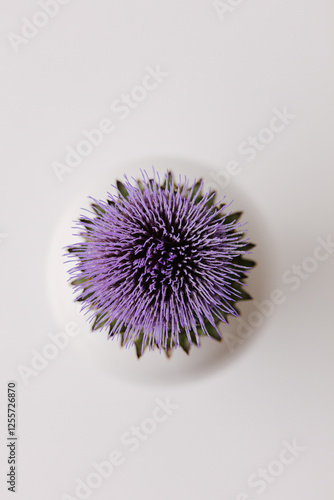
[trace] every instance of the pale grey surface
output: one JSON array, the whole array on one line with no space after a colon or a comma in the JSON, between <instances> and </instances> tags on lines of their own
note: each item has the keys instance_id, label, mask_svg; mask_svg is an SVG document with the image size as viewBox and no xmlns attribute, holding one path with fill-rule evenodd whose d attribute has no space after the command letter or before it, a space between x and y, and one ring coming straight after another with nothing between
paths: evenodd
<instances>
[{"instance_id":1,"label":"pale grey surface","mask_svg":"<svg viewBox=\"0 0 334 500\"><path fill-rule=\"evenodd\" d=\"M18 481L17 500L54 500L75 497L76 477L85 480L94 470L92 462L103 462L114 449L120 450L125 460L89 497L97 500L168 499L253 500L260 496L268 500L330 498L334 489L332 469L333 455L333 252L316 253L323 261L305 261L333 231L333 6L332 1L244 0L221 19L210 1L69 1L28 43L20 45L16 54L7 36L10 31L20 35L24 16L30 20L40 8L36 1L1 1L2 102L1 107L1 284L1 370L3 399L8 379L17 379L19 400ZM139 168L155 166L161 173L167 166L193 177L204 176L207 187L226 177L221 171L233 160L238 163L228 185L216 185L249 219L249 236L259 244L254 256L259 262L249 281L249 290L261 303L277 288L285 299L258 328L252 328L238 346L207 341L189 357L178 351L169 362L157 353L145 355L139 363L133 352L122 350L103 335L92 335L86 322L76 313L61 257L61 246L72 242L70 225L89 196L103 197L111 184L125 172L138 176ZM82 138L82 129L94 129L105 117L112 120L116 129L59 183L52 168L53 162L63 162L67 146L75 147ZM49 332L61 332L70 321L78 323L82 331L25 385L18 371L19 365L31 366L32 348L41 352L50 341ZM167 397L179 407L133 452L120 441L122 434L152 415L158 402ZM158 66L168 74L124 120L109 108L112 103L141 83L148 69ZM294 116L250 162L241 143L263 130L283 110ZM277 476L259 495L260 486L247 485L248 478L269 465ZM295 440L303 449L291 464L277 465L284 447ZM7 473L5 412L1 412L1 471ZM292 266L303 264L317 269L292 282ZM246 321L254 309L254 304L245 304L242 309ZM1 498L12 498L1 479ZM230 330L235 336L238 325L232 320Z\"/></svg>"}]
</instances>

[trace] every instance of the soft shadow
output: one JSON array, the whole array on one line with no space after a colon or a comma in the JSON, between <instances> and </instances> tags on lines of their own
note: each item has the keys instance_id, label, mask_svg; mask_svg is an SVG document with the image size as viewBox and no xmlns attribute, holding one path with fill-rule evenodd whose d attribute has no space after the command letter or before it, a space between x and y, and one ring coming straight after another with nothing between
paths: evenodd
<instances>
[{"instance_id":1,"label":"soft shadow","mask_svg":"<svg viewBox=\"0 0 334 500\"><path fill-rule=\"evenodd\" d=\"M83 338L82 355L86 354L96 366L106 372L131 384L167 385L188 383L212 374L225 368L244 355L256 340L265 323L257 327L252 327L246 338L242 338L237 334L239 322L237 318L230 318L230 325L222 325L223 343L206 338L202 339L200 348L193 347L188 357L181 349L174 351L171 358L167 359L164 353L148 352L138 361L134 352L119 348L116 341L106 341L106 334L92 334ZM134 160L118 166L118 179L122 180L122 173L139 178L141 168L151 173L152 165L162 178L166 169L172 170L177 178L186 175L190 180L204 178L204 192L210 187L215 188L220 200L226 195L225 202L233 202L230 208L234 211L240 211L244 213L240 221L246 222L247 236L256 246L249 258L256 261L257 265L250 273L247 283L247 290L255 300L262 300L269 285L269 254L268 237L270 230L266 225L264 219L255 202L248 194L240 189L236 176L224 190L215 183L210 174L217 170L212 166L180 158L154 156ZM105 183L99 178L99 193L90 191L87 195L105 197L106 192L110 190L110 184L115 184L116 179L105 179ZM247 319L250 313L257 310L253 301L245 301L238 306L241 312L241 317ZM92 184L96 184L96 175Z\"/></svg>"}]
</instances>

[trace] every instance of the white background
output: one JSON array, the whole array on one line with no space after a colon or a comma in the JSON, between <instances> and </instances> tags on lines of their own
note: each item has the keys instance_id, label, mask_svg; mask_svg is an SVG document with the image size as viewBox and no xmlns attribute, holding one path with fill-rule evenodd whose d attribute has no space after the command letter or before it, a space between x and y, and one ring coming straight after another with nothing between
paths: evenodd
<instances>
[{"instance_id":1,"label":"white background","mask_svg":"<svg viewBox=\"0 0 334 500\"><path fill-rule=\"evenodd\" d=\"M7 34L20 34L26 18L31 21L40 8L36 0L1 0L1 215L0 224L1 286L1 498L14 498L6 489L7 458L6 439L6 381L17 380L18 406L18 472L17 500L55 500L75 497L76 478L85 480L94 470L91 462L102 462L117 448L125 460L89 497L95 500L164 499L221 500L334 498L333 454L333 253L322 250L323 261L309 261L318 245L317 238L333 237L333 75L334 7L331 0L246 0L220 16L210 1L71 0L30 39L15 50ZM103 197L113 183L125 173L138 176L140 168L173 168L174 172L203 178L212 185L215 174L222 180L228 161L237 160L241 171L216 188L246 214L250 238L258 244L253 256L258 262L249 279L249 292L260 302L269 298L273 289L281 290L286 300L235 346L206 339L200 349L194 348L189 356L178 350L169 361L157 352L147 354L138 362L133 351L125 351L101 333L92 334L86 321L77 314L62 258L62 246L73 242L71 226L90 196ZM56 162L64 162L67 146L75 147L82 138L82 129L94 129L105 116L113 120L117 128L59 183L52 166ZM71 320L82 330L45 368L23 380L18 367L31 367L34 349L41 353L50 340L49 333L61 332ZM122 434L152 415L157 399L169 399L178 408L132 453L121 441ZM148 65L169 74L124 120L110 110L111 103L142 83ZM250 162L238 150L239 144L267 127L276 110L285 110L295 118ZM285 466L262 492L246 483L250 477L280 458L284 440L304 448L291 464ZM302 265L315 270L290 283L293 265ZM244 320L255 310L252 302L241 306ZM230 336L237 335L237 321L231 321Z\"/></svg>"}]
</instances>

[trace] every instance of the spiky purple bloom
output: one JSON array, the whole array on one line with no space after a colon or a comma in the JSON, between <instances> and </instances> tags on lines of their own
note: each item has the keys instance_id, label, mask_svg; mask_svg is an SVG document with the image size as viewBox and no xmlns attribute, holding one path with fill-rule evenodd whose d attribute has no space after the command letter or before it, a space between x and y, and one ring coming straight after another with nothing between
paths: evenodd
<instances>
[{"instance_id":1,"label":"spiky purple bloom","mask_svg":"<svg viewBox=\"0 0 334 500\"><path fill-rule=\"evenodd\" d=\"M240 214L222 213L228 206L214 202L215 193L211 192L202 195L203 181L195 182L190 187L186 177L183 184L175 181L173 174L167 172L162 186L156 173L153 180L143 171L142 180L131 184L126 175L124 184L117 183L118 195L108 194L108 201L93 200L93 211L79 220L80 235L85 239L68 248L75 260L75 265L70 271L76 291L80 291L77 300L82 301L84 308L91 312L90 319L94 320L93 329L108 328L110 337L121 336L126 347L139 342L141 351L148 345L151 349L156 345L167 352L171 349L180 345L188 352L188 347L193 343L199 345L199 336L204 334L219 339L221 335L217 327L219 321L227 322L227 314L238 315L234 306L235 302L249 297L242 288L246 273L254 263L242 259L243 254L248 253L251 246L246 239L237 220Z\"/></svg>"}]
</instances>

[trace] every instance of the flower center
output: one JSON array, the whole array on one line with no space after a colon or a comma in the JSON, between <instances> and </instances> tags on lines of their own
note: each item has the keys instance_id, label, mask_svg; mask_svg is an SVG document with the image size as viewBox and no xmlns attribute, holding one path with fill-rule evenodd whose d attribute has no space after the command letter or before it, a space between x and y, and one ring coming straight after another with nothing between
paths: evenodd
<instances>
[{"instance_id":1,"label":"flower center","mask_svg":"<svg viewBox=\"0 0 334 500\"><path fill-rule=\"evenodd\" d=\"M149 291L155 290L163 288L167 288L167 295L169 296L171 291L176 291L184 284L184 279L190 270L191 259L192 255L190 245L185 242L180 242L180 236L171 234L165 237L151 236L145 241L133 262L133 266L136 272L136 280L140 286Z\"/></svg>"}]
</instances>

